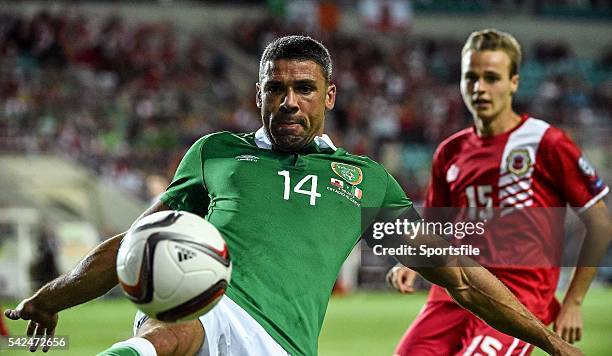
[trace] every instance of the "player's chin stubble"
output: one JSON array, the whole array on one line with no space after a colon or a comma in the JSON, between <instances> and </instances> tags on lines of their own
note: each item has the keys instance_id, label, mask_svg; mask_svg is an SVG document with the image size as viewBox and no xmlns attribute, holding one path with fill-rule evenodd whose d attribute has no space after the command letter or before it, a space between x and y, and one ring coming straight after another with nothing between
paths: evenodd
<instances>
[{"instance_id":1,"label":"player's chin stubble","mask_svg":"<svg viewBox=\"0 0 612 356\"><path fill-rule=\"evenodd\" d=\"M286 152L294 152L302 150L307 144L307 137L292 135L280 135L276 134L278 135L273 135L273 141L275 149Z\"/></svg>"},{"instance_id":2,"label":"player's chin stubble","mask_svg":"<svg viewBox=\"0 0 612 356\"><path fill-rule=\"evenodd\" d=\"M301 128L293 132L279 127L277 123L271 123L269 130L270 132L271 140L275 149L284 152L295 152L300 151L313 139L307 134L308 129L303 120L293 119L292 121L300 122Z\"/></svg>"}]
</instances>

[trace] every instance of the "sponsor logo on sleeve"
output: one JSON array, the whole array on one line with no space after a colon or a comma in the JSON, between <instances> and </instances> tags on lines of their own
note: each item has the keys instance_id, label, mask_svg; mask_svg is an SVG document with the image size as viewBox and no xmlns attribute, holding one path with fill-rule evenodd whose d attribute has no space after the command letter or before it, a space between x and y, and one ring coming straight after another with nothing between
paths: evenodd
<instances>
[{"instance_id":1,"label":"sponsor logo on sleeve","mask_svg":"<svg viewBox=\"0 0 612 356\"><path fill-rule=\"evenodd\" d=\"M588 181L588 188L590 193L594 195L598 194L604 188L604 184L602 178L598 177L594 168L586 158L583 156L579 158L578 163L579 168Z\"/></svg>"},{"instance_id":2,"label":"sponsor logo on sleeve","mask_svg":"<svg viewBox=\"0 0 612 356\"><path fill-rule=\"evenodd\" d=\"M583 174L587 176L592 177L596 175L595 170L588 160L583 156L579 158L578 164L580 169L583 173Z\"/></svg>"}]
</instances>

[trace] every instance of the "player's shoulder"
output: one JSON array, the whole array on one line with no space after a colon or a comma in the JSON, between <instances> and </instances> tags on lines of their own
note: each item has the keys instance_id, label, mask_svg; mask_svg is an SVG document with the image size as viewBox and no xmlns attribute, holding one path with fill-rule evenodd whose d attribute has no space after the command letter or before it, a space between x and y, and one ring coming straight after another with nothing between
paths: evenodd
<instances>
[{"instance_id":1,"label":"player's shoulder","mask_svg":"<svg viewBox=\"0 0 612 356\"><path fill-rule=\"evenodd\" d=\"M470 126L459 131L455 133L443 140L441 142L438 146L438 150L446 150L454 147L461 144L475 135L474 128Z\"/></svg>"},{"instance_id":2,"label":"player's shoulder","mask_svg":"<svg viewBox=\"0 0 612 356\"><path fill-rule=\"evenodd\" d=\"M340 159L344 162L364 167L380 168L384 169L383 165L377 161L365 155L360 155L352 154L344 149L340 148L332 155L332 159Z\"/></svg>"},{"instance_id":3,"label":"player's shoulder","mask_svg":"<svg viewBox=\"0 0 612 356\"><path fill-rule=\"evenodd\" d=\"M469 140L475 136L474 128L470 126L455 133L443 140L441 142L437 147L434 154L434 159L438 160L446 156L454 154L456 152L460 151L465 142Z\"/></svg>"},{"instance_id":4,"label":"player's shoulder","mask_svg":"<svg viewBox=\"0 0 612 356\"><path fill-rule=\"evenodd\" d=\"M344 148L338 148L333 154L328 156L331 161L332 169L335 171L341 168L342 165L347 165L357 167L364 172L362 173L371 177L377 177L384 180L388 179L389 172L381 163L365 155L358 155L347 152Z\"/></svg>"},{"instance_id":5,"label":"player's shoulder","mask_svg":"<svg viewBox=\"0 0 612 356\"><path fill-rule=\"evenodd\" d=\"M535 135L541 132L540 148L545 148L549 146L553 146L561 141L569 141L569 137L564 130L560 128L555 126L544 120L529 116L523 125L527 129L524 131L530 132L534 132Z\"/></svg>"},{"instance_id":6,"label":"player's shoulder","mask_svg":"<svg viewBox=\"0 0 612 356\"><path fill-rule=\"evenodd\" d=\"M545 120L539 119L533 117L529 117L528 119L530 123L534 126L539 125L544 131L544 138L549 140L553 140L563 138L567 136L564 130L551 124Z\"/></svg>"},{"instance_id":7,"label":"player's shoulder","mask_svg":"<svg viewBox=\"0 0 612 356\"><path fill-rule=\"evenodd\" d=\"M221 148L223 143L244 143L249 144L249 138L253 139L254 133L235 133L227 131L221 131L207 134L199 138L193 145L194 146L202 147L205 146Z\"/></svg>"}]
</instances>

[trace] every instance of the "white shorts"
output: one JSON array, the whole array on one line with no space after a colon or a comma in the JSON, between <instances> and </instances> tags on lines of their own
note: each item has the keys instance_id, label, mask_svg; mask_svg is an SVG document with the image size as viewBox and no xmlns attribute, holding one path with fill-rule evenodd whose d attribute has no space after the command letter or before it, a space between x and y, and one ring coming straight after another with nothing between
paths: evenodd
<instances>
[{"instance_id":1,"label":"white shorts","mask_svg":"<svg viewBox=\"0 0 612 356\"><path fill-rule=\"evenodd\" d=\"M199 318L205 330L205 340L197 356L290 356L265 330L262 326L245 311L227 296L223 296L217 305L206 314ZM137 330L148 318L142 312L138 311L134 321L134 335Z\"/></svg>"}]
</instances>

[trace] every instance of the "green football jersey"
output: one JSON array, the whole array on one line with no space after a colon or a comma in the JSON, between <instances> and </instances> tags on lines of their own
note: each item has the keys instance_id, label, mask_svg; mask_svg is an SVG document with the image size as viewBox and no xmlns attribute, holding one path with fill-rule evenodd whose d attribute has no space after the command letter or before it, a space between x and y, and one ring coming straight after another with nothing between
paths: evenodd
<instances>
[{"instance_id":1,"label":"green football jersey","mask_svg":"<svg viewBox=\"0 0 612 356\"><path fill-rule=\"evenodd\" d=\"M294 355L317 355L319 334L333 286L341 267L362 233L361 208L410 208L412 204L394 178L379 164L365 157L352 155L328 142L319 138L300 153L284 153L271 150L262 129L256 133L238 134L224 132L207 135L196 142L185 155L171 184L161 200L174 210L184 210L201 215L217 227L226 240L233 267L232 276L226 294L250 315L288 352Z\"/></svg>"}]
</instances>

